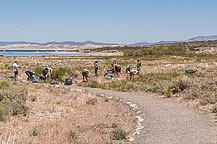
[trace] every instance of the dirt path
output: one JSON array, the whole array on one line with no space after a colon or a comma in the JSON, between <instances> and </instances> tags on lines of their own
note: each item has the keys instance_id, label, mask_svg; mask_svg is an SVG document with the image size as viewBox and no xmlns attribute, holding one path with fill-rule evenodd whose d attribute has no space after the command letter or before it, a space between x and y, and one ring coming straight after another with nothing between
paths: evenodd
<instances>
[{"instance_id":1,"label":"dirt path","mask_svg":"<svg viewBox=\"0 0 217 144\"><path fill-rule=\"evenodd\" d=\"M87 90L90 92L103 94L113 96L117 96L126 101L130 101L137 104L140 109L145 115L145 120L143 121L144 127L140 135L136 137L136 140L132 143L137 144L217 144L217 126L212 117L208 115L197 113L192 107L188 107L182 104L176 103L168 99L158 98L160 97L155 97L145 94L138 94L125 92L121 92L109 90L105 90L93 88L89 88L73 87L80 89Z\"/></svg>"}]
</instances>

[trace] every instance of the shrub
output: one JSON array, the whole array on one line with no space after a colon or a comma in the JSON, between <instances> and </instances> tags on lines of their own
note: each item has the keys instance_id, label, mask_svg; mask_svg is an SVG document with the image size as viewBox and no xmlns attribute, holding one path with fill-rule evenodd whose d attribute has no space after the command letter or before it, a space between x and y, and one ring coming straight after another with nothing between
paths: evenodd
<instances>
[{"instance_id":1,"label":"shrub","mask_svg":"<svg viewBox=\"0 0 217 144\"><path fill-rule=\"evenodd\" d=\"M38 136L40 134L39 129L35 126L30 133L30 136Z\"/></svg>"},{"instance_id":2,"label":"shrub","mask_svg":"<svg viewBox=\"0 0 217 144\"><path fill-rule=\"evenodd\" d=\"M115 130L111 131L110 136L111 139L114 140L121 140L126 139L126 137L128 134L126 131L121 128L116 128Z\"/></svg>"},{"instance_id":3,"label":"shrub","mask_svg":"<svg viewBox=\"0 0 217 144\"><path fill-rule=\"evenodd\" d=\"M131 82L127 82L125 86L125 87L126 90L130 90L134 88L134 84Z\"/></svg>"},{"instance_id":4,"label":"shrub","mask_svg":"<svg viewBox=\"0 0 217 144\"><path fill-rule=\"evenodd\" d=\"M37 96L30 95L32 96L30 96L32 102L38 101L37 100Z\"/></svg>"},{"instance_id":5,"label":"shrub","mask_svg":"<svg viewBox=\"0 0 217 144\"><path fill-rule=\"evenodd\" d=\"M5 89L9 87L10 85L8 81L6 80L2 81L0 83L0 89Z\"/></svg>"},{"instance_id":6,"label":"shrub","mask_svg":"<svg viewBox=\"0 0 217 144\"><path fill-rule=\"evenodd\" d=\"M189 90L185 96L182 98L187 101L188 100L193 100L197 99L201 97L201 94L198 89L193 89Z\"/></svg>"},{"instance_id":7,"label":"shrub","mask_svg":"<svg viewBox=\"0 0 217 144\"><path fill-rule=\"evenodd\" d=\"M57 75L58 75L60 83L61 82L65 81L64 80L63 76L66 74L67 70L64 68L60 68L54 71L54 76Z\"/></svg>"},{"instance_id":8,"label":"shrub","mask_svg":"<svg viewBox=\"0 0 217 144\"><path fill-rule=\"evenodd\" d=\"M212 111L213 113L217 113L217 103L214 107L213 105Z\"/></svg>"},{"instance_id":9,"label":"shrub","mask_svg":"<svg viewBox=\"0 0 217 144\"><path fill-rule=\"evenodd\" d=\"M131 48L123 50L125 56L136 56L153 55L171 55L184 54L186 53L186 49L181 47L175 46L157 46L153 47L145 47L135 48L137 49L136 51L134 46L134 48Z\"/></svg>"},{"instance_id":10,"label":"shrub","mask_svg":"<svg viewBox=\"0 0 217 144\"><path fill-rule=\"evenodd\" d=\"M202 96L202 101L201 99L200 104L203 106L209 104L215 104L216 100L215 102L215 99L211 93L203 93Z\"/></svg>"},{"instance_id":11,"label":"shrub","mask_svg":"<svg viewBox=\"0 0 217 144\"><path fill-rule=\"evenodd\" d=\"M42 74L43 70L44 69L40 67L36 67L35 70L35 75L38 76Z\"/></svg>"},{"instance_id":12,"label":"shrub","mask_svg":"<svg viewBox=\"0 0 217 144\"><path fill-rule=\"evenodd\" d=\"M187 77L183 77L183 78L177 81L176 80L176 84L180 90L181 91L185 90L186 89L191 87L193 83L193 81Z\"/></svg>"},{"instance_id":13,"label":"shrub","mask_svg":"<svg viewBox=\"0 0 217 144\"><path fill-rule=\"evenodd\" d=\"M95 98L89 98L86 102L86 104L91 105L89 104L94 105L97 101L97 99Z\"/></svg>"},{"instance_id":14,"label":"shrub","mask_svg":"<svg viewBox=\"0 0 217 144\"><path fill-rule=\"evenodd\" d=\"M21 114L26 115L28 111L28 107L26 105L26 99L27 93L26 89L13 89L13 88L11 89L1 90L0 93L0 105L4 108L6 117L8 115L17 115Z\"/></svg>"},{"instance_id":15,"label":"shrub","mask_svg":"<svg viewBox=\"0 0 217 144\"><path fill-rule=\"evenodd\" d=\"M3 121L4 119L5 112L4 108L0 107L0 121Z\"/></svg>"},{"instance_id":16,"label":"shrub","mask_svg":"<svg viewBox=\"0 0 217 144\"><path fill-rule=\"evenodd\" d=\"M97 81L92 81L94 82L88 83L88 87L95 88L101 88L101 84Z\"/></svg>"},{"instance_id":17,"label":"shrub","mask_svg":"<svg viewBox=\"0 0 217 144\"><path fill-rule=\"evenodd\" d=\"M77 131L70 130L69 132L69 136L70 140L76 141L78 137L78 135Z\"/></svg>"},{"instance_id":18,"label":"shrub","mask_svg":"<svg viewBox=\"0 0 217 144\"><path fill-rule=\"evenodd\" d=\"M78 78L79 74L75 69L67 69L67 72L69 76L74 78Z\"/></svg>"},{"instance_id":19,"label":"shrub","mask_svg":"<svg viewBox=\"0 0 217 144\"><path fill-rule=\"evenodd\" d=\"M170 87L164 90L166 91L164 93L168 98L172 97L173 93L173 89L171 89Z\"/></svg>"}]
</instances>

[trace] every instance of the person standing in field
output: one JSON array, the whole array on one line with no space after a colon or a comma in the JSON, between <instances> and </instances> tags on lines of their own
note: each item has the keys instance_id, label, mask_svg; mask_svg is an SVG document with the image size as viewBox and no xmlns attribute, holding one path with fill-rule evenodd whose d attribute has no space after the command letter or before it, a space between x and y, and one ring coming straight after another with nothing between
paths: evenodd
<instances>
[{"instance_id":1,"label":"person standing in field","mask_svg":"<svg viewBox=\"0 0 217 144\"><path fill-rule=\"evenodd\" d=\"M137 69L139 75L140 73L141 65L141 61L139 60L137 60Z\"/></svg>"},{"instance_id":2,"label":"person standing in field","mask_svg":"<svg viewBox=\"0 0 217 144\"><path fill-rule=\"evenodd\" d=\"M115 59L113 63L113 68L118 77L118 73L120 73L122 75L121 71L121 67L117 62Z\"/></svg>"},{"instance_id":3,"label":"person standing in field","mask_svg":"<svg viewBox=\"0 0 217 144\"><path fill-rule=\"evenodd\" d=\"M126 68L127 80L128 78L128 74L130 74L131 66L132 65L128 65Z\"/></svg>"},{"instance_id":4,"label":"person standing in field","mask_svg":"<svg viewBox=\"0 0 217 144\"><path fill-rule=\"evenodd\" d=\"M16 82L16 78L18 77L18 65L16 60L15 63L13 65L14 79Z\"/></svg>"},{"instance_id":5,"label":"person standing in field","mask_svg":"<svg viewBox=\"0 0 217 144\"><path fill-rule=\"evenodd\" d=\"M97 60L94 62L95 74L95 76L98 76L98 72L99 64Z\"/></svg>"}]
</instances>

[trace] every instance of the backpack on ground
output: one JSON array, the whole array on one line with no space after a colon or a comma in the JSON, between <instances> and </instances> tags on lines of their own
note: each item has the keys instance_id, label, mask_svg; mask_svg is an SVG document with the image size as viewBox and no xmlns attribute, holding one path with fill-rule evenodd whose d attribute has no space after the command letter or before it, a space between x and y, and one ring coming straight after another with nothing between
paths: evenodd
<instances>
[{"instance_id":1,"label":"backpack on ground","mask_svg":"<svg viewBox=\"0 0 217 144\"><path fill-rule=\"evenodd\" d=\"M36 77L34 75L32 82L33 83L40 83L40 80Z\"/></svg>"},{"instance_id":2,"label":"backpack on ground","mask_svg":"<svg viewBox=\"0 0 217 144\"><path fill-rule=\"evenodd\" d=\"M107 70L107 71L104 75L104 77L108 77L112 78L113 77L113 73L112 70Z\"/></svg>"},{"instance_id":3,"label":"backpack on ground","mask_svg":"<svg viewBox=\"0 0 217 144\"><path fill-rule=\"evenodd\" d=\"M65 85L72 85L73 83L73 82L72 78L68 78L66 79L65 80L64 86Z\"/></svg>"},{"instance_id":4,"label":"backpack on ground","mask_svg":"<svg viewBox=\"0 0 217 144\"><path fill-rule=\"evenodd\" d=\"M189 69L189 70L184 71L187 73L195 73L197 71L193 69Z\"/></svg>"}]
</instances>

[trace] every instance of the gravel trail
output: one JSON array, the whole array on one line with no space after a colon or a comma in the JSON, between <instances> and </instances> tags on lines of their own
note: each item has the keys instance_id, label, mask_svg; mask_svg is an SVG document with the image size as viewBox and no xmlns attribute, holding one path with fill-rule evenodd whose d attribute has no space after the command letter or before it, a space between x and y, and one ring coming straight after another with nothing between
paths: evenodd
<instances>
[{"instance_id":1,"label":"gravel trail","mask_svg":"<svg viewBox=\"0 0 217 144\"><path fill-rule=\"evenodd\" d=\"M145 94L139 94L128 92L121 92L109 90L105 90L94 88L73 87L79 89L88 90L89 92L107 95L110 96L117 96L126 102L129 101L137 104L141 111L145 114L143 123L144 127L141 132L132 143L135 144L217 144L217 125L214 121L213 117L208 115L197 112L191 107L189 107L183 104L173 102L172 100L158 97L151 96L151 94L143 93Z\"/></svg>"}]
</instances>

